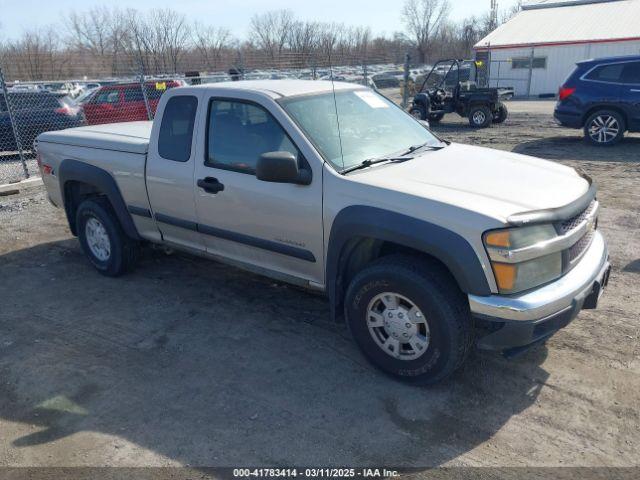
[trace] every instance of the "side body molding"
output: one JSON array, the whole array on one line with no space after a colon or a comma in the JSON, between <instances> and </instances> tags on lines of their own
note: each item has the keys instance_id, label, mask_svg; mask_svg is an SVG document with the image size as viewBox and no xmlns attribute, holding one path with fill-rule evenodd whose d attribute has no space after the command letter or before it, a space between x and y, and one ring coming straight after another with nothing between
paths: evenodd
<instances>
[{"instance_id":1,"label":"side body molding","mask_svg":"<svg viewBox=\"0 0 640 480\"><path fill-rule=\"evenodd\" d=\"M58 177L62 194L65 202L65 210L72 232L76 235L75 226L75 218L72 218L71 209L67 198L66 185L70 182L75 181L90 185L96 188L105 194L109 200L117 216L124 231L130 238L139 240L140 237L120 191L114 178L106 171L98 167L88 164L73 160L67 159L60 164L58 171Z\"/></svg>"},{"instance_id":2,"label":"side body molding","mask_svg":"<svg viewBox=\"0 0 640 480\"><path fill-rule=\"evenodd\" d=\"M342 292L345 285L340 284L340 274L346 261L344 251L350 240L361 237L391 242L429 254L443 263L450 271L464 293L482 296L491 295L491 290L481 263L471 245L460 235L440 226L395 212L368 206L351 206L342 210L336 217L332 225L327 253L326 276L327 293L330 300L332 313L341 317L341 312L336 310L342 306Z\"/></svg>"}]
</instances>

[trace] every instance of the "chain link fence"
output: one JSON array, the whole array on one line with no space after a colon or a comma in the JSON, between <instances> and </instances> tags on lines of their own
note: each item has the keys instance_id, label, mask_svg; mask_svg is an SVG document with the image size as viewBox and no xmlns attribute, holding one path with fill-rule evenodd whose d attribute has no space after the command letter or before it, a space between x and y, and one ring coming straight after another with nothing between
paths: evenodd
<instances>
[{"instance_id":1,"label":"chain link fence","mask_svg":"<svg viewBox=\"0 0 640 480\"><path fill-rule=\"evenodd\" d=\"M272 53L239 51L214 60L199 58L185 58L175 62L159 62L152 55L119 56L117 65L96 66L86 55L67 55L62 66L48 65L43 59L32 59L31 63L41 64L36 71L22 59L13 59L5 54L0 60L0 184L10 183L38 175L34 142L40 133L88 125L152 120L162 94L172 88L189 85L234 81L293 79L345 81L365 85L378 91L399 104L406 105L428 71L428 67L412 65L408 54L385 55L332 51L301 54L288 52Z\"/></svg>"}]
</instances>

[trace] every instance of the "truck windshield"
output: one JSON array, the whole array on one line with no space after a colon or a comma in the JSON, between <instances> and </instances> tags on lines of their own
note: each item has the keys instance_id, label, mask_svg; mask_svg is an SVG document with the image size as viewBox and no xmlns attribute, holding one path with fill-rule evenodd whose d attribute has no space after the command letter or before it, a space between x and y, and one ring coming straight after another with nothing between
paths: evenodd
<instances>
[{"instance_id":1,"label":"truck windshield","mask_svg":"<svg viewBox=\"0 0 640 480\"><path fill-rule=\"evenodd\" d=\"M306 134L325 159L339 171L347 170L365 161L385 157L418 145L441 146L441 141L431 133L422 125L389 100L370 90L345 90L331 93L293 97L280 101L283 107Z\"/></svg>"}]
</instances>

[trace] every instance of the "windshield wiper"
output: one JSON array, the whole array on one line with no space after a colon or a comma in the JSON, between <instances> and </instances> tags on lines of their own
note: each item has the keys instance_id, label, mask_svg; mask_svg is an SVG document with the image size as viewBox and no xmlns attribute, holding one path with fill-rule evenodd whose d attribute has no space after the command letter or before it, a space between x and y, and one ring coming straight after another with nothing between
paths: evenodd
<instances>
[{"instance_id":1,"label":"windshield wiper","mask_svg":"<svg viewBox=\"0 0 640 480\"><path fill-rule=\"evenodd\" d=\"M372 159L367 159L356 165L345 169L341 171L342 174L346 174L358 170L367 168L377 164L389 162L398 163L414 159L415 158L409 155L419 150L426 149L436 151L444 148L449 144L441 145L430 145L428 141L427 143L411 146L407 150L396 155L383 157Z\"/></svg>"},{"instance_id":2,"label":"windshield wiper","mask_svg":"<svg viewBox=\"0 0 640 480\"><path fill-rule=\"evenodd\" d=\"M401 156L410 154L415 152L419 150L426 149L435 151L443 149L444 147L448 145L430 145L429 142L425 142L427 143L416 145L414 145L408 148L406 152L404 152Z\"/></svg>"},{"instance_id":3,"label":"windshield wiper","mask_svg":"<svg viewBox=\"0 0 640 480\"><path fill-rule=\"evenodd\" d=\"M413 157L408 157L405 155L400 155L402 156L384 157L373 159L367 159L356 165L345 169L340 172L343 175L354 171L370 167L377 164L389 162L401 162L413 159Z\"/></svg>"}]
</instances>

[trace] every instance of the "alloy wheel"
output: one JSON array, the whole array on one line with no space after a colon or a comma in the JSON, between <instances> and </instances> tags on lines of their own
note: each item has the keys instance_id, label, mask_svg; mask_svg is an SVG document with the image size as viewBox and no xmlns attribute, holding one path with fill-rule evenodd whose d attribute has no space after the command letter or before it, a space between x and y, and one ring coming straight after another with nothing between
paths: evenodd
<instances>
[{"instance_id":1,"label":"alloy wheel","mask_svg":"<svg viewBox=\"0 0 640 480\"><path fill-rule=\"evenodd\" d=\"M614 140L618 135L620 131L620 126L618 121L614 116L604 114L596 117L592 120L589 126L589 136L594 142L601 143L608 143Z\"/></svg>"}]
</instances>

